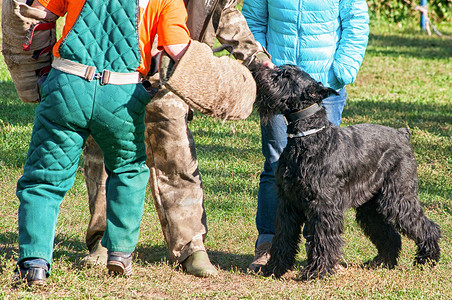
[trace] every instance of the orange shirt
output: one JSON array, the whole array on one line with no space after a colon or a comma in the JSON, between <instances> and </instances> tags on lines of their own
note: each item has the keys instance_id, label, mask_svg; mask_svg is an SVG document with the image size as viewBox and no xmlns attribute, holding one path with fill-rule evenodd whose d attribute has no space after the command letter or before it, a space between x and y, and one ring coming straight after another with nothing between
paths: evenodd
<instances>
[{"instance_id":1,"label":"orange shirt","mask_svg":"<svg viewBox=\"0 0 452 300\"><path fill-rule=\"evenodd\" d=\"M185 44L189 43L190 38L188 29L186 25L187 14L183 0L139 0L139 18L138 31L141 55L141 62L137 70L144 75L148 74L150 67L152 43L156 34L158 35L158 48L161 50L165 45ZM62 41L73 26L85 3L85 0L38 0L42 5L55 14L59 16L66 16L66 20L63 29L62 37L56 44L53 50L54 55L59 57L58 49Z\"/></svg>"}]
</instances>

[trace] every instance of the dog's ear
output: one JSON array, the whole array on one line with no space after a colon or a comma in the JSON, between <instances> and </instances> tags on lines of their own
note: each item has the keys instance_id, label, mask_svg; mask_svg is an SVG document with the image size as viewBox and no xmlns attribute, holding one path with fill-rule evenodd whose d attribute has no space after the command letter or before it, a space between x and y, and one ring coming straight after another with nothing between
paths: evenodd
<instances>
[{"instance_id":1,"label":"dog's ear","mask_svg":"<svg viewBox=\"0 0 452 300\"><path fill-rule=\"evenodd\" d=\"M332 95L339 95L339 93L335 90L331 88L325 88L324 86L322 93L322 97L323 95L324 99Z\"/></svg>"},{"instance_id":2,"label":"dog's ear","mask_svg":"<svg viewBox=\"0 0 452 300\"><path fill-rule=\"evenodd\" d=\"M319 103L324 99L332 95L339 95L337 91L333 89L328 87L324 87L322 83L318 82L317 83L309 86L306 90L306 94L308 98L313 100L318 103Z\"/></svg>"}]
</instances>

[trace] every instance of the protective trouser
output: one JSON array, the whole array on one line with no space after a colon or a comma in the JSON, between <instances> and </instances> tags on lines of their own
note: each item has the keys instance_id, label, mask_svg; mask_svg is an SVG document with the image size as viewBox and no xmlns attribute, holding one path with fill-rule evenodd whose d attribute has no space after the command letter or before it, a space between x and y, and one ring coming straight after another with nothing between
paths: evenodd
<instances>
[{"instance_id":1,"label":"protective trouser","mask_svg":"<svg viewBox=\"0 0 452 300\"><path fill-rule=\"evenodd\" d=\"M205 250L203 240L207 232L205 209L203 205L203 193L193 137L187 125L187 119L189 111L188 105L167 89L161 89L146 107L146 135L147 164L150 170L150 180L153 199L171 257L174 262L182 262L195 251ZM105 216L104 177L105 179L102 153L94 142L88 142L84 152L85 165L84 165L91 217L86 236L86 241L89 251L93 248L102 236L105 228Z\"/></svg>"},{"instance_id":2,"label":"protective trouser","mask_svg":"<svg viewBox=\"0 0 452 300\"><path fill-rule=\"evenodd\" d=\"M91 217L89 222L85 239L89 251L93 250L93 249L102 238L106 227L106 181L108 176L105 170L104 159L101 149L91 136L89 136L83 151L84 163L84 172L89 201L89 208Z\"/></svg>"},{"instance_id":3,"label":"protective trouser","mask_svg":"<svg viewBox=\"0 0 452 300\"><path fill-rule=\"evenodd\" d=\"M203 203L203 192L193 136L187 125L189 110L188 105L167 89L163 89L156 95L155 100L148 105L146 112L146 119L147 163L151 172L151 185L154 202L172 260L176 262L182 262L194 252L204 250L204 239L207 233L206 215Z\"/></svg>"},{"instance_id":4,"label":"protective trouser","mask_svg":"<svg viewBox=\"0 0 452 300\"><path fill-rule=\"evenodd\" d=\"M149 95L141 84L103 85L97 79L90 81L75 75L68 74L53 68L41 88L42 101L38 107L26 163L24 169L24 174L18 182L17 195L20 200L19 213L19 262L27 258L42 258L51 263L54 238L59 206L66 192L73 184L80 155L87 137L91 134L102 150L107 174L106 187L106 229L101 243L111 251L132 252L136 246L143 209L146 185L149 177L149 171L145 163L146 155L144 140L144 120L145 108L150 99ZM93 67L99 72L106 70L123 73L131 73L139 66L140 58L136 27L138 9L135 1L124 5L121 1L115 0L104 2L93 0L86 1L77 21L58 49L62 58ZM111 31L108 24L118 30Z\"/></svg>"},{"instance_id":5,"label":"protective trouser","mask_svg":"<svg viewBox=\"0 0 452 300\"><path fill-rule=\"evenodd\" d=\"M141 85L102 86L96 81L89 82L76 76L63 73L57 70L52 70L42 88L43 101L38 107L26 164L24 168L24 174L18 182L17 195L20 199L19 214L19 260L29 257L43 258L51 263L55 229L59 206L66 192L73 184L82 148L87 137L91 134L103 150L108 177L106 183L107 197L107 225L102 244L112 251L133 252L138 239L138 232L142 214L145 190L149 172L145 164L144 127L144 118L145 106L150 97Z\"/></svg>"}]
</instances>

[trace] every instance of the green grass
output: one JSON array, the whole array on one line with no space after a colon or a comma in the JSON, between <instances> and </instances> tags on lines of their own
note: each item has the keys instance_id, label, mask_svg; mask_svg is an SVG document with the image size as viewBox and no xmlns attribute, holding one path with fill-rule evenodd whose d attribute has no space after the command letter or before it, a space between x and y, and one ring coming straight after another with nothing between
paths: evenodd
<instances>
[{"instance_id":1,"label":"green grass","mask_svg":"<svg viewBox=\"0 0 452 300\"><path fill-rule=\"evenodd\" d=\"M442 257L436 268L423 270L412 266L415 250L414 242L404 238L398 267L393 270L366 270L361 264L376 255L376 250L356 225L353 211L346 212L344 261L349 267L342 272L324 279L307 282L296 281L296 270L289 272L280 280L247 274L245 270L252 257L256 232L254 220L259 176L263 165L263 158L260 151L260 134L257 114L253 113L248 120L222 123L197 113L190 126L195 138L203 181L209 231L206 243L212 261L220 270L220 277L212 279L201 279L184 274L169 262L169 257L152 201L147 201L136 256L134 274L130 279L109 277L106 270L101 268L85 269L78 267L77 263L87 252L83 241L89 218L88 203L82 168L78 171L74 187L69 191L62 205L57 228L53 270L48 286L42 290L11 287L11 279L17 257L17 211L19 203L15 195L15 185L21 175L26 156L36 105L24 104L18 99L2 58L0 58L0 216L0 299L18 299L59 298L78 299L121 298L223 298L268 299L282 298L317 299L452 299L452 282L449 275L452 265L452 88L452 40L419 34L416 24L397 26L376 22L372 26L368 49L357 81L347 88L348 102L343 117L343 126L365 122L377 123L395 127L409 127L412 132L412 143L418 163L419 197L427 215L441 226L443 234L441 242ZM305 262L304 246L300 249L296 269L300 268ZM440 28L444 34L452 34L451 24Z\"/></svg>"}]
</instances>

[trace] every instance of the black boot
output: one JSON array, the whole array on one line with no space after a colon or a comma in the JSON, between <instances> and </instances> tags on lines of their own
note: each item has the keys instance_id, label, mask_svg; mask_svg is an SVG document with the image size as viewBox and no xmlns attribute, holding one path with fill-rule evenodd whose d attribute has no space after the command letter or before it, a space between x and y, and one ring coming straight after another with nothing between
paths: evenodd
<instances>
[{"instance_id":1,"label":"black boot","mask_svg":"<svg viewBox=\"0 0 452 300\"><path fill-rule=\"evenodd\" d=\"M19 285L26 282L28 286L42 286L46 285L46 280L48 275L49 265L45 260L41 259L30 259L20 262L15 270L14 281L15 286Z\"/></svg>"},{"instance_id":2,"label":"black boot","mask_svg":"<svg viewBox=\"0 0 452 300\"><path fill-rule=\"evenodd\" d=\"M110 273L128 276L132 275L132 253L118 252L114 251L108 252L107 267Z\"/></svg>"}]
</instances>

